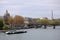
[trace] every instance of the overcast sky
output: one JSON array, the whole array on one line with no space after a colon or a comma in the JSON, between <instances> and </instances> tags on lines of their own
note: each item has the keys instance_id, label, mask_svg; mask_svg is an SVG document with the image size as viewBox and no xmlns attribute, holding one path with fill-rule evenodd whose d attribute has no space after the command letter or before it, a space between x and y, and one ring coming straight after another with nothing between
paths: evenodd
<instances>
[{"instance_id":1,"label":"overcast sky","mask_svg":"<svg viewBox=\"0 0 60 40\"><path fill-rule=\"evenodd\" d=\"M54 18L60 18L60 0L0 0L0 17L2 15L3 16L5 12L6 8L8 10L11 16L20 15L26 17L31 17L35 18L36 16L36 18L45 17L51 18L51 10L53 10Z\"/></svg>"}]
</instances>

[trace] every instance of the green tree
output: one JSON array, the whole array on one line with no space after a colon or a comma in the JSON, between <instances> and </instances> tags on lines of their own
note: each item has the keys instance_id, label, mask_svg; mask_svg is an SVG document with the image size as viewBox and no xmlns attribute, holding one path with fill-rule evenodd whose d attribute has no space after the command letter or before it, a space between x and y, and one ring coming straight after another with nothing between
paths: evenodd
<instances>
[{"instance_id":1,"label":"green tree","mask_svg":"<svg viewBox=\"0 0 60 40\"><path fill-rule=\"evenodd\" d=\"M4 24L3 28L4 30L8 30L9 26L8 28L8 25Z\"/></svg>"},{"instance_id":2,"label":"green tree","mask_svg":"<svg viewBox=\"0 0 60 40\"><path fill-rule=\"evenodd\" d=\"M55 29L55 26L60 25L60 21L58 20L49 20L49 24L53 26L53 29Z\"/></svg>"},{"instance_id":3,"label":"green tree","mask_svg":"<svg viewBox=\"0 0 60 40\"><path fill-rule=\"evenodd\" d=\"M40 19L40 24L45 26L44 27L46 30L46 26L47 26L49 22L48 23L48 19Z\"/></svg>"},{"instance_id":4,"label":"green tree","mask_svg":"<svg viewBox=\"0 0 60 40\"><path fill-rule=\"evenodd\" d=\"M0 18L0 27L3 27L3 20L4 19Z\"/></svg>"}]
</instances>

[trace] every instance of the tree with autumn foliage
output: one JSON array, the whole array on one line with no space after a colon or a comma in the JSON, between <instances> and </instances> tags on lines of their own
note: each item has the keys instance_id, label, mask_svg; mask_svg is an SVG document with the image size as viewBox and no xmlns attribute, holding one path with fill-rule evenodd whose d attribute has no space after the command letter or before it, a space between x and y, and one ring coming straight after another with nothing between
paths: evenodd
<instances>
[{"instance_id":1,"label":"tree with autumn foliage","mask_svg":"<svg viewBox=\"0 0 60 40\"><path fill-rule=\"evenodd\" d=\"M9 24L13 24L13 17L9 16L8 19Z\"/></svg>"},{"instance_id":2,"label":"tree with autumn foliage","mask_svg":"<svg viewBox=\"0 0 60 40\"><path fill-rule=\"evenodd\" d=\"M13 20L15 22L13 23L19 24L23 24L24 22L24 18L22 16L16 15Z\"/></svg>"},{"instance_id":3,"label":"tree with autumn foliage","mask_svg":"<svg viewBox=\"0 0 60 40\"><path fill-rule=\"evenodd\" d=\"M42 18L44 19L40 19L40 24L45 26L44 27L46 30L46 27L48 24L49 23L48 18Z\"/></svg>"},{"instance_id":4,"label":"tree with autumn foliage","mask_svg":"<svg viewBox=\"0 0 60 40\"><path fill-rule=\"evenodd\" d=\"M8 22L11 27L13 26L13 20L14 22L13 17L9 16L8 18Z\"/></svg>"}]
</instances>

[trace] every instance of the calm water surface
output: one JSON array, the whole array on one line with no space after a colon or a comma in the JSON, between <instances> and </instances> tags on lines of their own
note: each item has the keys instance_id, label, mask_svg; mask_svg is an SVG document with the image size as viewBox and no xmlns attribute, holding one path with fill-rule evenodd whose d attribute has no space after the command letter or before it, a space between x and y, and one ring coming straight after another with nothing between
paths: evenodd
<instances>
[{"instance_id":1,"label":"calm water surface","mask_svg":"<svg viewBox=\"0 0 60 40\"><path fill-rule=\"evenodd\" d=\"M22 34L18 34L8 35L4 33L0 33L0 40L60 40L60 28L53 29L51 28L43 29L37 28L39 29L24 29L27 30L27 33Z\"/></svg>"}]
</instances>

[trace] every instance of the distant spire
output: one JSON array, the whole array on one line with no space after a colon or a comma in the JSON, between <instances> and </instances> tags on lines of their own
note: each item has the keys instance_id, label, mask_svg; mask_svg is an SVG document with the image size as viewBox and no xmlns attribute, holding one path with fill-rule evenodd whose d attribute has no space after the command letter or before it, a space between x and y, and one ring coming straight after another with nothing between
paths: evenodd
<instances>
[{"instance_id":1,"label":"distant spire","mask_svg":"<svg viewBox=\"0 0 60 40\"><path fill-rule=\"evenodd\" d=\"M52 21L54 19L53 16L53 10L51 10L51 15Z\"/></svg>"}]
</instances>

